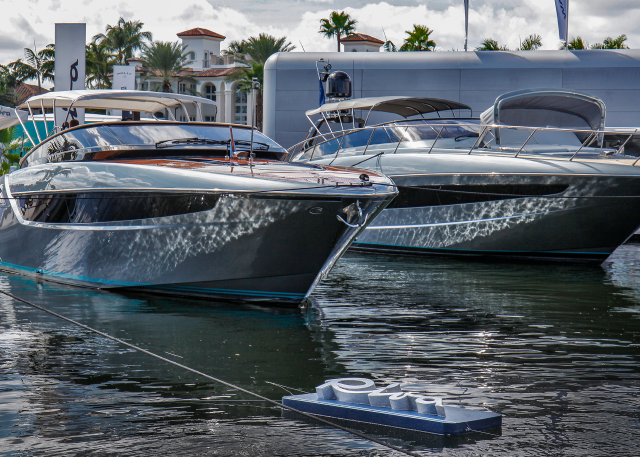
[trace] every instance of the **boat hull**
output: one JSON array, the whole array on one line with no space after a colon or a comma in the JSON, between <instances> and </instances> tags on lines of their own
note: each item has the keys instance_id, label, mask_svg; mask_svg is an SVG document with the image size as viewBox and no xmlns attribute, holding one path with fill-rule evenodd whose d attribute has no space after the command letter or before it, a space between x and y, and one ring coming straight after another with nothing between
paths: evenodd
<instances>
[{"instance_id":1,"label":"boat hull","mask_svg":"<svg viewBox=\"0 0 640 457\"><path fill-rule=\"evenodd\" d=\"M466 186L517 183L522 186L533 185L566 186L566 190L558 194L518 198L509 195L497 200L447 205L401 208L392 208L393 204L382 212L358 238L352 248L357 250L416 255L422 254L537 261L581 262L600 264L621 244L625 242L640 226L640 177L565 175L548 176L532 175L498 175L470 174L453 176L393 177L398 186L447 186L450 190L452 182Z\"/></svg>"},{"instance_id":2,"label":"boat hull","mask_svg":"<svg viewBox=\"0 0 640 457\"><path fill-rule=\"evenodd\" d=\"M173 294L239 300L299 303L307 297L363 228L396 194L387 177L371 178L384 180L384 185L321 185L308 182L309 172L326 173L323 169L272 162L254 166L203 164L181 161L153 165L124 163L65 163L27 168L4 177L0 207L0 269L62 283L95 288L142 290ZM302 180L294 181L286 176L297 174ZM360 172L355 170L356 184Z\"/></svg>"},{"instance_id":3,"label":"boat hull","mask_svg":"<svg viewBox=\"0 0 640 457\"><path fill-rule=\"evenodd\" d=\"M300 302L308 295L316 279L348 246L360 229L349 227L336 218L346 204L342 199L291 199L221 197L213 210L175 216L107 224L91 224L70 229L55 225L46 227L22 225L8 204L0 208L0 268L49 280L88 287L142 289L174 294L214 297L228 299ZM378 199L361 199L364 212L374 210L382 202ZM303 237L299 233L312 234Z\"/></svg>"}]
</instances>

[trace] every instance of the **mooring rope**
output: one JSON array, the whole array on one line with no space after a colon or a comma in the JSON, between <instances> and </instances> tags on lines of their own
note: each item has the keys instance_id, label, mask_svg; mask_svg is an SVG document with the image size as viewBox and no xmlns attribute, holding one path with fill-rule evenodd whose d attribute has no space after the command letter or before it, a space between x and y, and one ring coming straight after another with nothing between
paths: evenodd
<instances>
[{"instance_id":1,"label":"mooring rope","mask_svg":"<svg viewBox=\"0 0 640 457\"><path fill-rule=\"evenodd\" d=\"M43 307L0 289L0 293L8 296L16 300L87 330L126 346L135 350L203 377L233 389L240 391L283 409L285 409L346 432L388 448L413 457L421 457L420 455L385 442L332 422L313 414L301 411L297 409L268 398L233 384L209 375L197 370L154 353L118 338L105 333Z\"/></svg>"}]
</instances>

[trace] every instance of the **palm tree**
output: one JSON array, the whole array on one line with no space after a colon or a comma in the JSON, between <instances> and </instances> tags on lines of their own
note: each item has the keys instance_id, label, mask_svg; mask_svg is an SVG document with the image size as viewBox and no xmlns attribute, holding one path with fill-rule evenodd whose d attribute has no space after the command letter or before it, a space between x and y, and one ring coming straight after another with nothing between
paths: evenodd
<instances>
[{"instance_id":1,"label":"palm tree","mask_svg":"<svg viewBox=\"0 0 640 457\"><path fill-rule=\"evenodd\" d=\"M232 41L229 45L227 49L222 51L222 54L227 55L231 55L238 56L246 54L246 50L247 42L245 39L240 41Z\"/></svg>"},{"instance_id":2,"label":"palm tree","mask_svg":"<svg viewBox=\"0 0 640 457\"><path fill-rule=\"evenodd\" d=\"M263 103L262 98L262 92L264 76L264 62L250 61L248 66L242 67L237 70L224 79L229 82L240 81L238 86L242 92L248 93L253 90L253 78L256 78L260 84L260 88L257 92L256 97L256 122L258 130L262 130L262 107ZM249 123L251 123L252 119L248 119Z\"/></svg>"},{"instance_id":3,"label":"palm tree","mask_svg":"<svg viewBox=\"0 0 640 457\"><path fill-rule=\"evenodd\" d=\"M474 50L479 51L501 51L505 50L505 51L509 50L507 46L500 46L497 41L491 38L486 38L486 39L482 41L481 46L478 47Z\"/></svg>"},{"instance_id":4,"label":"palm tree","mask_svg":"<svg viewBox=\"0 0 640 457\"><path fill-rule=\"evenodd\" d=\"M55 58L55 44L49 44L42 50L38 52L36 49L24 48L26 63L20 59L9 64L10 71L14 72L20 83L24 82L25 80L36 79L38 84L40 94L42 91L42 83L45 81L54 81Z\"/></svg>"},{"instance_id":5,"label":"palm tree","mask_svg":"<svg viewBox=\"0 0 640 457\"><path fill-rule=\"evenodd\" d=\"M242 54L249 56L252 60L263 63L272 55L278 52L289 52L296 48L289 42L288 42L286 37L276 38L273 36L262 33L257 37L251 37L245 41L241 42L240 49L243 51ZM239 60L248 60L242 58Z\"/></svg>"},{"instance_id":6,"label":"palm tree","mask_svg":"<svg viewBox=\"0 0 640 457\"><path fill-rule=\"evenodd\" d=\"M398 51L395 45L392 41L388 40L384 43L384 44L383 48L385 52L396 52Z\"/></svg>"},{"instance_id":7,"label":"palm tree","mask_svg":"<svg viewBox=\"0 0 640 457\"><path fill-rule=\"evenodd\" d=\"M144 24L139 21L125 21L123 17L120 17L118 22L115 26L107 25L106 29L104 34L98 34L93 37L93 41L99 43L106 42L107 49L115 53L116 60L116 64L125 65L128 59L132 57L135 51L144 49L146 41L152 42L152 33L147 31L142 31Z\"/></svg>"},{"instance_id":8,"label":"palm tree","mask_svg":"<svg viewBox=\"0 0 640 457\"><path fill-rule=\"evenodd\" d=\"M630 49L625 43L627 39L626 34L622 34L616 38L608 37L601 43L596 43L591 45L591 49Z\"/></svg>"},{"instance_id":9,"label":"palm tree","mask_svg":"<svg viewBox=\"0 0 640 457\"><path fill-rule=\"evenodd\" d=\"M357 21L351 18L348 14L343 11L339 13L334 10L331 14L329 19L321 19L320 22L321 26L320 27L319 33L324 35L328 38L337 37L338 47L338 52L340 52L341 35L348 35L355 32L355 28Z\"/></svg>"},{"instance_id":10,"label":"palm tree","mask_svg":"<svg viewBox=\"0 0 640 457\"><path fill-rule=\"evenodd\" d=\"M145 47L143 53L144 65L149 68L157 71L162 79L161 92L172 92L171 84L175 78L180 77L181 80L185 80L196 81L192 78L181 74L188 68L184 66L188 60L187 54L185 52L186 46L176 42L164 42L160 41L154 42Z\"/></svg>"},{"instance_id":11,"label":"palm tree","mask_svg":"<svg viewBox=\"0 0 640 457\"><path fill-rule=\"evenodd\" d=\"M108 52L107 45L104 41L98 43L94 41L86 46L86 82L89 87L100 89L108 89L112 87L112 83L108 76L113 70L114 56Z\"/></svg>"},{"instance_id":12,"label":"palm tree","mask_svg":"<svg viewBox=\"0 0 640 457\"><path fill-rule=\"evenodd\" d=\"M541 36L536 34L532 34L525 38L525 39L521 44L518 50L527 51L533 50L534 51L538 49L542 46Z\"/></svg>"},{"instance_id":13,"label":"palm tree","mask_svg":"<svg viewBox=\"0 0 640 457\"><path fill-rule=\"evenodd\" d=\"M8 173L11 165L17 165L20 159L20 154L17 150L21 148L22 142L20 139L14 139L15 131L15 127L11 127L0 131L0 148L1 152L0 159L0 176Z\"/></svg>"},{"instance_id":14,"label":"palm tree","mask_svg":"<svg viewBox=\"0 0 640 457\"><path fill-rule=\"evenodd\" d=\"M434 31L423 25L414 25L413 31L405 31L409 36L405 40L404 44L400 47L399 51L432 51L435 49L436 45L435 41L431 40L430 36Z\"/></svg>"},{"instance_id":15,"label":"palm tree","mask_svg":"<svg viewBox=\"0 0 640 457\"><path fill-rule=\"evenodd\" d=\"M260 85L260 89L257 94L256 101L257 107L256 114L257 126L260 131L262 128L262 90L264 75L264 65L270 56L278 52L289 52L296 48L284 37L278 38L265 34L259 34L258 37L251 37L240 42L232 42L226 53L235 55L237 61L245 64L224 79L229 82L240 81L239 87L241 91L248 93L252 91L253 84L252 78L257 78Z\"/></svg>"},{"instance_id":16,"label":"palm tree","mask_svg":"<svg viewBox=\"0 0 640 457\"><path fill-rule=\"evenodd\" d=\"M567 49L570 50L581 50L588 49L589 47L587 42L583 40L579 35L578 37L571 39L567 45ZM565 45L561 44L559 48L560 50L565 49Z\"/></svg>"},{"instance_id":17,"label":"palm tree","mask_svg":"<svg viewBox=\"0 0 640 457\"><path fill-rule=\"evenodd\" d=\"M7 66L0 65L0 104L14 108L16 99L14 90L21 82L15 73Z\"/></svg>"}]
</instances>

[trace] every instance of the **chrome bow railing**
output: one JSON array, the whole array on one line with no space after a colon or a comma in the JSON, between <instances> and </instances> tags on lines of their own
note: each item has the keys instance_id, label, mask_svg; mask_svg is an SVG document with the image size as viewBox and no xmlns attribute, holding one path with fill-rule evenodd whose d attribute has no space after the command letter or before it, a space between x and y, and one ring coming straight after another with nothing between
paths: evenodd
<instances>
[{"instance_id":1,"label":"chrome bow railing","mask_svg":"<svg viewBox=\"0 0 640 457\"><path fill-rule=\"evenodd\" d=\"M379 156L387 153L395 154L404 149L431 154L435 149L439 153L446 152L492 154L510 157L542 158L574 161L580 159L579 152L588 153L591 160L594 154L608 156L615 154L633 160L632 167L640 160L640 128L612 128L600 130L556 128L549 127L511 126L473 123L460 120L420 120L419 122L409 121L393 122L365 127L318 133L288 148L289 161L308 161L328 159L332 162L348 150L350 155ZM639 154L625 155L625 148L632 149Z\"/></svg>"}]
</instances>

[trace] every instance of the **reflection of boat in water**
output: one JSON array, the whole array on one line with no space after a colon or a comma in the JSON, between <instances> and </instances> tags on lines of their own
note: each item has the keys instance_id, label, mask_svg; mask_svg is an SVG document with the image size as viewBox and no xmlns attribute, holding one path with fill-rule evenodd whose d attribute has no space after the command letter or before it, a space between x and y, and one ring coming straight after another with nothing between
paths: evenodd
<instances>
[{"instance_id":1,"label":"reflection of boat in water","mask_svg":"<svg viewBox=\"0 0 640 457\"><path fill-rule=\"evenodd\" d=\"M140 288L169 293L240 299L301 302L366 224L397 192L388 179L380 174L309 164L291 164L281 160L287 153L276 143L252 128L199 122L158 121L151 119L83 125L64 130L57 129L22 158L19 170L4 177L0 245L1 267L6 270L71 284L105 288ZM92 108L152 112L189 105L201 116L201 103L212 103L203 98L163 93L112 90L53 92L28 99L25 109Z\"/></svg>"},{"instance_id":2,"label":"reflection of boat in water","mask_svg":"<svg viewBox=\"0 0 640 457\"><path fill-rule=\"evenodd\" d=\"M562 90L539 89L505 94L478 119L461 117L425 119L423 115L470 108L462 103L436 99L407 97L386 97L337 101L307 112L307 117L321 115L320 122L314 125L306 140L293 148L292 161L329 165L354 166L383 172L392 178L399 188L399 195L358 238L352 247L363 250L402 253L465 255L601 263L640 226L640 167L636 167L637 158L623 153L635 129L605 131L605 106L599 99L583 94ZM405 118L367 126L380 112Z\"/></svg>"}]
</instances>

